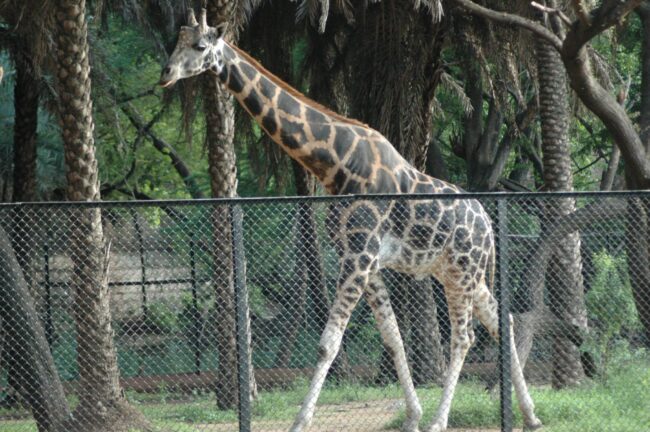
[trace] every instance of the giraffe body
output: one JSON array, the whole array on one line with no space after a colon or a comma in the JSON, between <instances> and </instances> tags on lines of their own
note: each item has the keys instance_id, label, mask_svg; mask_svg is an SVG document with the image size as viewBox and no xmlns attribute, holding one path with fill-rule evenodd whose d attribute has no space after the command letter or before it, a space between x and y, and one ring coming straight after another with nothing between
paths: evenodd
<instances>
[{"instance_id":1,"label":"giraffe body","mask_svg":"<svg viewBox=\"0 0 650 432\"><path fill-rule=\"evenodd\" d=\"M474 338L471 322L474 313L494 337L498 337L497 304L488 287L487 276L494 273L494 242L490 219L477 200L369 200L344 201L332 206L327 221L327 226L340 258L340 270L337 287L328 322L319 342L319 356L311 386L290 432L304 431L312 420L317 399L330 366L340 347L343 334L353 309L363 295L370 306L385 344L392 356L405 397L407 418L402 430L417 432L422 411L411 379L401 335L379 270L389 268L421 278L434 276L443 284L448 304L452 331L449 369L437 415L428 430L434 432L445 430L454 389L466 354ZM177 46L161 76L161 85L168 86L180 79L210 70L218 75L221 81L271 138L318 179L332 195L362 194L457 193L459 188L419 172L407 162L381 134L363 123L346 118L308 99L269 72L244 52L223 40L221 28L208 28L204 12L200 23L190 14L190 27L182 27ZM527 429L540 427L517 357L512 331L512 377Z\"/></svg>"}]
</instances>

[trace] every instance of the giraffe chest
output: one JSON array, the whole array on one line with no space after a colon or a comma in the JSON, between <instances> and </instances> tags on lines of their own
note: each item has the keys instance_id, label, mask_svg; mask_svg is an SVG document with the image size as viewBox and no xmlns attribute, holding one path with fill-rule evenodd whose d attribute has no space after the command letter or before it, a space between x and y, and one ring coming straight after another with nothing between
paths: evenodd
<instances>
[{"instance_id":1,"label":"giraffe chest","mask_svg":"<svg viewBox=\"0 0 650 432\"><path fill-rule=\"evenodd\" d=\"M441 257L444 255L444 245L434 247L428 246L425 248L415 246L405 238L395 236L393 233L389 233L382 238L378 255L378 265L380 269L385 268L394 270L421 278L427 277L434 273L439 266ZM426 239L422 238L421 240L428 243Z\"/></svg>"},{"instance_id":2,"label":"giraffe chest","mask_svg":"<svg viewBox=\"0 0 650 432\"><path fill-rule=\"evenodd\" d=\"M451 208L447 208L443 202L430 201L404 202L398 201L393 204L384 224L384 229L381 238L378 256L378 263L381 268L389 268L417 276L427 276L432 273L449 242L457 225L455 212Z\"/></svg>"}]
</instances>

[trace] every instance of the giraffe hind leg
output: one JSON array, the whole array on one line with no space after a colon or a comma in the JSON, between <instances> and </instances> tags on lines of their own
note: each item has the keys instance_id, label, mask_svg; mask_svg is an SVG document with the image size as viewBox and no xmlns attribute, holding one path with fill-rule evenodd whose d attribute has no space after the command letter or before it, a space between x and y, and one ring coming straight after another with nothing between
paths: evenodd
<instances>
[{"instance_id":1,"label":"giraffe hind leg","mask_svg":"<svg viewBox=\"0 0 650 432\"><path fill-rule=\"evenodd\" d=\"M519 406L524 418L524 422L527 430L533 430L541 427L542 423L536 416L534 412L534 404L528 390L518 356L514 339L514 332L512 316L510 316L511 374ZM498 341L499 337L498 310L497 302L484 283L481 283L474 296L474 312L483 325L487 328L491 336Z\"/></svg>"},{"instance_id":2,"label":"giraffe hind leg","mask_svg":"<svg viewBox=\"0 0 650 432\"><path fill-rule=\"evenodd\" d=\"M376 323L388 352L391 354L405 396L406 406L406 419L401 431L408 432L418 432L418 425L422 415L422 409L416 393L406 358L404 347L395 315L390 302L388 293L380 274L376 273L371 277L365 295L374 315Z\"/></svg>"},{"instance_id":3,"label":"giraffe hind leg","mask_svg":"<svg viewBox=\"0 0 650 432\"><path fill-rule=\"evenodd\" d=\"M433 422L428 428L428 432L440 432L447 429L448 417L455 389L464 360L468 350L472 343L474 335L471 326L472 307L471 298L467 296L452 283L445 282L445 288L449 309L449 316L451 327L451 342L450 359L447 376L445 380L443 391L436 416Z\"/></svg>"}]
</instances>

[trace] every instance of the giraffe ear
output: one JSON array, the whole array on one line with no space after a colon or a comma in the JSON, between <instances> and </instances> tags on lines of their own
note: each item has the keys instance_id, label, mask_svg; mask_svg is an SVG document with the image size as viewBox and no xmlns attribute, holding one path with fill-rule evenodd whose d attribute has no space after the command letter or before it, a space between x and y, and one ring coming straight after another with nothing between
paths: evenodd
<instances>
[{"instance_id":1,"label":"giraffe ear","mask_svg":"<svg viewBox=\"0 0 650 432\"><path fill-rule=\"evenodd\" d=\"M216 30L217 38L222 38L226 34L229 25L228 22L222 22L216 26Z\"/></svg>"}]
</instances>

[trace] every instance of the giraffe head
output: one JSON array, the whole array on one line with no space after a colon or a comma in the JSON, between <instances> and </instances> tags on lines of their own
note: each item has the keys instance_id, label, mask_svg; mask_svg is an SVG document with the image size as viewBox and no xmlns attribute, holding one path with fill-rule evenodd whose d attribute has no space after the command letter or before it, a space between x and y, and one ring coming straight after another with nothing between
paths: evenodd
<instances>
[{"instance_id":1,"label":"giraffe head","mask_svg":"<svg viewBox=\"0 0 650 432\"><path fill-rule=\"evenodd\" d=\"M207 26L206 10L202 9L199 23L196 19L194 11L190 8L188 22L189 26L181 26L177 44L165 67L162 71L159 83L162 87L169 87L180 79L191 77L210 69L219 74L224 65L223 54L223 38L226 28L225 23L215 27Z\"/></svg>"}]
</instances>

